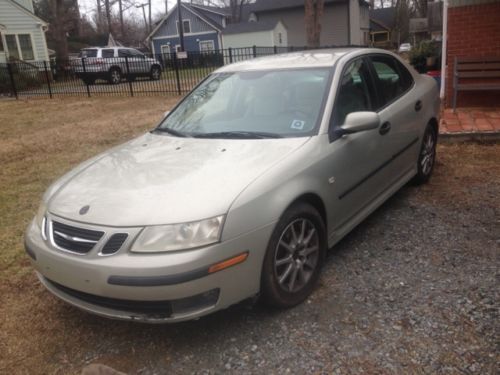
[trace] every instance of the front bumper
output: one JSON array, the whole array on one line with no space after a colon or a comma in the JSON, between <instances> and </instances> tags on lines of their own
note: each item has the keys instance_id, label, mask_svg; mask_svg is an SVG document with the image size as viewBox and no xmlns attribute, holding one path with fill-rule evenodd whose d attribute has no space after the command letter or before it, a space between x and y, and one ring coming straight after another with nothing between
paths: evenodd
<instances>
[{"instance_id":1,"label":"front bumper","mask_svg":"<svg viewBox=\"0 0 500 375\"><path fill-rule=\"evenodd\" d=\"M25 237L25 247L40 280L45 287L59 298L88 312L111 318L157 323L174 322L193 319L225 308L255 295L259 292L262 263L268 241L274 227L273 223L233 239L204 248L177 252L154 254L144 254L132 253L125 249L110 256L100 256L96 253L77 255L58 250L42 238L39 228L33 221L28 227ZM248 256L244 262L218 272L209 274L199 273L212 265L246 252Z\"/></svg>"}]
</instances>

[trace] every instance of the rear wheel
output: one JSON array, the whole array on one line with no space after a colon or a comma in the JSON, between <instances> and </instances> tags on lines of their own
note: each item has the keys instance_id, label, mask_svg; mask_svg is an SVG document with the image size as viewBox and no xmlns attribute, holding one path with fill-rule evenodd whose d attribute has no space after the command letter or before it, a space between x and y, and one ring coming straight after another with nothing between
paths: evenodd
<instances>
[{"instance_id":1,"label":"rear wheel","mask_svg":"<svg viewBox=\"0 0 500 375\"><path fill-rule=\"evenodd\" d=\"M311 294L318 279L325 254L327 246L324 223L316 209L307 203L298 203L289 208L279 221L271 237L266 253L263 266L261 288L261 293L264 300L268 305L281 308L291 307L303 301Z\"/></svg>"},{"instance_id":2,"label":"rear wheel","mask_svg":"<svg viewBox=\"0 0 500 375\"><path fill-rule=\"evenodd\" d=\"M150 75L150 79L153 80L159 80L161 77L161 69L157 66L153 66L151 69Z\"/></svg>"},{"instance_id":3,"label":"rear wheel","mask_svg":"<svg viewBox=\"0 0 500 375\"><path fill-rule=\"evenodd\" d=\"M434 166L436 154L437 133L433 126L429 124L426 129L424 135L418 160L417 169L417 173L413 180L416 185L427 183L431 176Z\"/></svg>"},{"instance_id":4,"label":"rear wheel","mask_svg":"<svg viewBox=\"0 0 500 375\"><path fill-rule=\"evenodd\" d=\"M120 70L116 68L112 68L111 70L110 68L108 82L111 84L118 84L121 82L121 78L122 79Z\"/></svg>"}]
</instances>

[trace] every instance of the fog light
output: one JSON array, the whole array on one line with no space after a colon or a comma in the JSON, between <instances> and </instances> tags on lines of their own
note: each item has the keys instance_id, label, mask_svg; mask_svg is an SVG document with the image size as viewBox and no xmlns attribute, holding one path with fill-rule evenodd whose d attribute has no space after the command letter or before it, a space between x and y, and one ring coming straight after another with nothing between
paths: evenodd
<instances>
[{"instance_id":1,"label":"fog light","mask_svg":"<svg viewBox=\"0 0 500 375\"><path fill-rule=\"evenodd\" d=\"M216 305L220 293L220 289L216 288L208 291L194 296L181 299L173 300L171 301L172 315L181 315L202 310Z\"/></svg>"}]
</instances>

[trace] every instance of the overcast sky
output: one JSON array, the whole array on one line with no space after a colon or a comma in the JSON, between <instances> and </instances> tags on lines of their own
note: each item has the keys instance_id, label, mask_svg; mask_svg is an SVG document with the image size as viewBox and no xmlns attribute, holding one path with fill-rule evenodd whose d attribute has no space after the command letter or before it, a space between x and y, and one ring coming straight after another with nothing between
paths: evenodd
<instances>
[{"instance_id":1,"label":"overcast sky","mask_svg":"<svg viewBox=\"0 0 500 375\"><path fill-rule=\"evenodd\" d=\"M87 15L90 19L92 16L95 12L96 6L96 0L79 0L79 4L81 13ZM156 18L155 15L165 15L165 0L151 0L152 4L152 10L153 18ZM125 15L130 14L134 14L138 16L142 17L142 9L133 7L125 12ZM133 0L136 5L148 4L148 0ZM177 0L168 0L169 10L175 5ZM116 13L118 10L118 3L112 8ZM148 12L148 8L145 8L147 17ZM101 4L103 1L101 0Z\"/></svg>"}]
</instances>

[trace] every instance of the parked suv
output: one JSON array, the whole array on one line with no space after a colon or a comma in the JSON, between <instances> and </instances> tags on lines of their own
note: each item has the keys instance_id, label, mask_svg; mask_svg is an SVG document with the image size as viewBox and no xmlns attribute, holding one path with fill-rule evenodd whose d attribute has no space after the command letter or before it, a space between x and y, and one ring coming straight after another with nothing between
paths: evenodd
<instances>
[{"instance_id":1,"label":"parked suv","mask_svg":"<svg viewBox=\"0 0 500 375\"><path fill-rule=\"evenodd\" d=\"M147 57L142 53L136 49L123 47L94 47L82 49L78 59L74 60L74 67L76 75L80 78L87 84L94 84L97 79L102 79L106 80L111 84L119 84L123 78L134 81L136 77L148 77L152 80L160 80L162 70L160 64L157 60Z\"/></svg>"}]
</instances>

